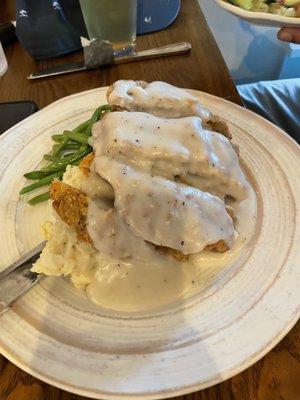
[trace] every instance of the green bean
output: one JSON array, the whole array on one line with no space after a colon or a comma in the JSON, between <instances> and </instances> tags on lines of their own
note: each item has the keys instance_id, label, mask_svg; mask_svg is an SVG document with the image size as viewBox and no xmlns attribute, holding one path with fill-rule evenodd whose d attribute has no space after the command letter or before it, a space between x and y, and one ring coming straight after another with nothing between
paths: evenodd
<instances>
[{"instance_id":1,"label":"green bean","mask_svg":"<svg viewBox=\"0 0 300 400\"><path fill-rule=\"evenodd\" d=\"M52 135L52 140L56 142L55 146L56 145L60 143L59 142L66 136L63 134L60 134L56 135ZM71 143L75 141L70 141Z\"/></svg>"},{"instance_id":2,"label":"green bean","mask_svg":"<svg viewBox=\"0 0 300 400\"><path fill-rule=\"evenodd\" d=\"M63 175L64 171L60 170L59 170L54 173L43 178L42 178L36 182L25 187L20 191L20 195L28 193L40 187L50 184L54 178L61 178Z\"/></svg>"},{"instance_id":3,"label":"green bean","mask_svg":"<svg viewBox=\"0 0 300 400\"><path fill-rule=\"evenodd\" d=\"M103 118L101 117L108 112L111 112L112 110L111 105L110 107L107 103L106 105L100 106L100 113L99 118Z\"/></svg>"},{"instance_id":4,"label":"green bean","mask_svg":"<svg viewBox=\"0 0 300 400\"><path fill-rule=\"evenodd\" d=\"M93 113L91 118L85 121L70 131L65 131L61 134L52 135L52 139L55 143L52 147L52 152L43 156L44 159L51 163L37 171L31 171L23 175L29 180L35 180L35 182L23 188L20 192L20 194L24 194L42 186L49 184L55 178L61 178L68 164L77 165L81 162L82 158L89 154L92 150L88 143L88 138L92 133L92 125L96 122L107 112L111 110L110 106L104 105L97 108ZM50 194L46 192L29 200L29 204L36 204L49 198Z\"/></svg>"},{"instance_id":5,"label":"green bean","mask_svg":"<svg viewBox=\"0 0 300 400\"><path fill-rule=\"evenodd\" d=\"M72 132L83 133L87 128L89 124L90 120L87 120L72 130ZM53 141L58 142L59 142L63 139L64 135L62 134L56 134L51 136Z\"/></svg>"},{"instance_id":6,"label":"green bean","mask_svg":"<svg viewBox=\"0 0 300 400\"><path fill-rule=\"evenodd\" d=\"M78 150L80 146L81 145L77 142L78 143L69 143L65 146L64 150Z\"/></svg>"},{"instance_id":7,"label":"green bean","mask_svg":"<svg viewBox=\"0 0 300 400\"><path fill-rule=\"evenodd\" d=\"M88 139L86 135L82 133L75 132L69 131L64 131L64 134L70 139L80 143L84 143L87 144Z\"/></svg>"},{"instance_id":8,"label":"green bean","mask_svg":"<svg viewBox=\"0 0 300 400\"><path fill-rule=\"evenodd\" d=\"M72 130L80 133L84 133L88 127L89 125L90 119L86 121L81 124Z\"/></svg>"},{"instance_id":9,"label":"green bean","mask_svg":"<svg viewBox=\"0 0 300 400\"><path fill-rule=\"evenodd\" d=\"M62 159L61 157L57 157L50 154L44 154L43 158L48 161L51 162L57 162L61 160Z\"/></svg>"},{"instance_id":10,"label":"green bean","mask_svg":"<svg viewBox=\"0 0 300 400\"><path fill-rule=\"evenodd\" d=\"M71 152L65 154L60 157L56 157L48 154L43 155L44 159L53 163L64 162L70 159L72 159L77 152ZM77 147L77 150L83 151L87 149L87 145L83 145L85 146L81 148Z\"/></svg>"},{"instance_id":11,"label":"green bean","mask_svg":"<svg viewBox=\"0 0 300 400\"><path fill-rule=\"evenodd\" d=\"M62 139L58 145L54 145L53 148L52 155L54 156L58 156L67 144L69 140L69 138L65 135L63 139Z\"/></svg>"},{"instance_id":12,"label":"green bean","mask_svg":"<svg viewBox=\"0 0 300 400\"><path fill-rule=\"evenodd\" d=\"M27 173L23 175L26 179L31 180L38 180L49 175L50 174L43 171L39 170L37 171L32 171Z\"/></svg>"},{"instance_id":13,"label":"green bean","mask_svg":"<svg viewBox=\"0 0 300 400\"><path fill-rule=\"evenodd\" d=\"M81 144L80 148L79 149L80 151L84 151L88 149L90 146L87 144ZM90 148L91 150L92 152L92 148Z\"/></svg>"},{"instance_id":14,"label":"green bean","mask_svg":"<svg viewBox=\"0 0 300 400\"><path fill-rule=\"evenodd\" d=\"M111 109L109 105L104 105L99 107L94 111L94 112L90 120L88 127L85 132L87 136L91 136L92 134L92 128L93 124L97 122L103 114L105 111L109 111Z\"/></svg>"},{"instance_id":15,"label":"green bean","mask_svg":"<svg viewBox=\"0 0 300 400\"><path fill-rule=\"evenodd\" d=\"M64 169L69 164L73 164L81 159L92 151L92 149L90 146L86 146L86 149L83 151L79 151L75 153L71 157L66 160L59 162L54 162L43 168L43 171L52 173L60 171Z\"/></svg>"},{"instance_id":16,"label":"green bean","mask_svg":"<svg viewBox=\"0 0 300 400\"><path fill-rule=\"evenodd\" d=\"M51 154L57 150L59 148L60 144L56 143L58 144L54 144L52 147L52 153Z\"/></svg>"},{"instance_id":17,"label":"green bean","mask_svg":"<svg viewBox=\"0 0 300 400\"><path fill-rule=\"evenodd\" d=\"M50 192L48 191L44 193L36 196L30 199L28 202L31 205L35 205L42 202L50 199Z\"/></svg>"},{"instance_id":18,"label":"green bean","mask_svg":"<svg viewBox=\"0 0 300 400\"><path fill-rule=\"evenodd\" d=\"M62 134L54 134L56 135L52 135L51 137L53 141L58 142L59 142L63 139L64 135Z\"/></svg>"}]
</instances>

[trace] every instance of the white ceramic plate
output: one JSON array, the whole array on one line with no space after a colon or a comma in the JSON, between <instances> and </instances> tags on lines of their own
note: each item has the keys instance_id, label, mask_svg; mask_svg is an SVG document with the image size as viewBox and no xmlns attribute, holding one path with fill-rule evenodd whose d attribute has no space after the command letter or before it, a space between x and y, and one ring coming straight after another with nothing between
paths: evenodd
<instances>
[{"instance_id":1,"label":"white ceramic plate","mask_svg":"<svg viewBox=\"0 0 300 400\"><path fill-rule=\"evenodd\" d=\"M3 355L29 373L51 384L75 393L100 399L155 399L169 397L202 389L228 378L251 365L275 346L292 327L299 317L299 229L299 195L300 191L299 172L300 164L299 148L289 137L270 123L230 102L202 93L195 92L208 108L228 121L236 143L240 146L242 161L249 174L258 196L258 222L253 225L254 235L252 241L234 261L224 269L203 271L202 285L184 301L179 301L159 311L128 315L98 308L89 302L81 291L75 289L66 280L59 278L48 278L19 301L0 319L0 349ZM38 166L41 155L49 149L51 134L76 125L87 118L95 107L105 102L105 87L71 96L54 103L20 123L0 138L0 165L1 187L0 210L1 241L0 258L2 268L42 240L38 225L45 218L46 208L43 204L33 208L18 200L18 192L25 182L21 174Z\"/></svg>"},{"instance_id":2,"label":"white ceramic plate","mask_svg":"<svg viewBox=\"0 0 300 400\"><path fill-rule=\"evenodd\" d=\"M300 18L296 18L279 15L268 13L248 11L230 3L226 0L214 0L218 5L231 13L236 16L250 23L258 25L281 28L282 27L300 27Z\"/></svg>"}]
</instances>

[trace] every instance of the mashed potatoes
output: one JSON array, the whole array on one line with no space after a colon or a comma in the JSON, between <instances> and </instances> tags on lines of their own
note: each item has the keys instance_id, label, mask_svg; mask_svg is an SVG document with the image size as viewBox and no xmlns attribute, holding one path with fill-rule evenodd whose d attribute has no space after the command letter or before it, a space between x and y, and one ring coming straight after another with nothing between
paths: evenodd
<instances>
[{"instance_id":1,"label":"mashed potatoes","mask_svg":"<svg viewBox=\"0 0 300 400\"><path fill-rule=\"evenodd\" d=\"M104 260L104 256L97 251L92 245L78 240L77 236L74 230L61 220L59 216L53 210L51 219L46 221L42 226L44 238L49 241L44 249L39 259L34 265L32 270L36 272L51 276L70 276L72 283L79 288L85 288L92 280L96 270L103 265ZM86 177L78 166L68 166L63 178L64 182L80 190L83 183Z\"/></svg>"}]
</instances>

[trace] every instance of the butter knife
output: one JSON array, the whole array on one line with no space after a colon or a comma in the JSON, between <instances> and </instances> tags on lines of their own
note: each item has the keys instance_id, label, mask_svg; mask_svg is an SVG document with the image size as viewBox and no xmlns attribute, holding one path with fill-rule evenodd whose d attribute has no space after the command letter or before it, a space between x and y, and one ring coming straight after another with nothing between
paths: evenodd
<instances>
[{"instance_id":1,"label":"butter knife","mask_svg":"<svg viewBox=\"0 0 300 400\"><path fill-rule=\"evenodd\" d=\"M0 272L0 315L4 314L14 303L14 302L20 298L38 283L46 276L32 272L31 271L32 265L36 262L45 246L46 242L45 240L28 253L6 268L4 271Z\"/></svg>"},{"instance_id":2,"label":"butter knife","mask_svg":"<svg viewBox=\"0 0 300 400\"><path fill-rule=\"evenodd\" d=\"M115 57L114 62L115 64L119 64L129 62L162 57L181 54L189 52L192 47L190 43L186 42L177 43L169 45L137 52L126 56L119 57ZM49 68L35 72L29 75L27 79L37 79L42 78L74 72L88 70L85 64L84 59L82 61L64 64L63 64Z\"/></svg>"}]
</instances>

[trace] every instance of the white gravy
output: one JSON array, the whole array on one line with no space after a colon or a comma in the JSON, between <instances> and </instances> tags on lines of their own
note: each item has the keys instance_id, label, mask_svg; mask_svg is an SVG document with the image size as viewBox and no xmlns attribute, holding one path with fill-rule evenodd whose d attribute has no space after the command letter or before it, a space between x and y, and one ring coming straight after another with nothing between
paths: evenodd
<instances>
[{"instance_id":1,"label":"white gravy","mask_svg":"<svg viewBox=\"0 0 300 400\"><path fill-rule=\"evenodd\" d=\"M93 129L95 159L92 172L82 188L90 198L88 210L88 230L95 246L99 250L95 276L87 289L88 298L103 308L129 312L150 310L170 303L180 298L184 298L207 282L207 277L216 274L223 268L227 267L236 259L241 248L251 237L256 216L256 195L248 183L239 165L238 158L227 138L219 134L203 130L200 119L196 117L183 118L179 120L158 118L144 113L113 112L106 115ZM115 85L114 98L125 89L130 100L126 105L129 110L132 104L139 104L141 109L166 116L168 106L173 110L172 102L159 101L163 88L168 89L169 100L178 96L187 103L190 99L158 82L145 90L134 83L127 87ZM189 255L188 261L180 262L169 256L156 251L148 242L177 249ZM221 254L201 250L208 244L223 240L232 248L228 252ZM223 202L225 194L233 197L230 203L237 221L235 229ZM187 185L176 182L179 176ZM177 110L180 115L190 115L181 110ZM113 102L123 108L125 103ZM120 98L124 100L124 92Z\"/></svg>"},{"instance_id":2,"label":"white gravy","mask_svg":"<svg viewBox=\"0 0 300 400\"><path fill-rule=\"evenodd\" d=\"M93 126L93 137L95 156L107 156L153 174L162 176L172 180L179 180L185 183L220 196L229 195L240 200L246 197L248 184L239 163L238 157L229 140L223 135L203 129L201 120L197 117L189 117L177 119L170 119L160 118L141 112L114 112L106 114L104 118Z\"/></svg>"},{"instance_id":3,"label":"white gravy","mask_svg":"<svg viewBox=\"0 0 300 400\"><path fill-rule=\"evenodd\" d=\"M237 220L237 228L239 235L233 246L228 252L221 254L205 251L190 256L188 262L179 262L170 257L165 257L154 251L151 262L109 259L99 252L99 267L94 279L87 289L87 295L93 302L105 309L110 309L121 312L147 311L167 305L179 299L183 299L208 284L208 281L226 267L230 266L237 257L240 252L241 247L246 246L251 239L256 221L256 195L250 187L248 198L240 203L234 202L232 204Z\"/></svg>"},{"instance_id":4,"label":"white gravy","mask_svg":"<svg viewBox=\"0 0 300 400\"><path fill-rule=\"evenodd\" d=\"M119 258L131 256L136 257L137 249L141 247L141 241L147 241L160 246L168 247L179 250L185 254L198 253L209 244L224 240L231 248L235 235L232 219L226 211L224 202L217 197L189 186L168 180L158 176L143 172L109 158L97 156L94 162L94 168L113 188L115 196L114 208L107 211L102 210L91 199L88 214L88 231L96 248L103 253L113 255Z\"/></svg>"},{"instance_id":5,"label":"white gravy","mask_svg":"<svg viewBox=\"0 0 300 400\"><path fill-rule=\"evenodd\" d=\"M129 80L119 80L113 84L112 89L107 98L109 105L123 108L129 111L144 111L160 117L171 118L177 118L189 116L198 116L204 121L208 120L210 116L210 112L202 106L198 98L183 89L178 88L164 82L156 81L148 84L144 82L142 84L137 81Z\"/></svg>"}]
</instances>

